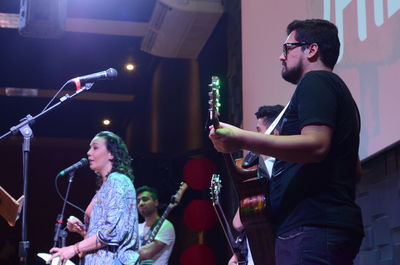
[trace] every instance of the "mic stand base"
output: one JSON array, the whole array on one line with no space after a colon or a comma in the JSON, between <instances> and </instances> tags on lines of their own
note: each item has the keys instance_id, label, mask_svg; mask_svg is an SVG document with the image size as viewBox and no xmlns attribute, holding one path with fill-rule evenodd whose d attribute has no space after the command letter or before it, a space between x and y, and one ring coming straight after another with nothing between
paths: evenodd
<instances>
[{"instance_id":1,"label":"mic stand base","mask_svg":"<svg viewBox=\"0 0 400 265\"><path fill-rule=\"evenodd\" d=\"M19 260L21 265L26 264L27 264L27 255L28 249L30 244L29 241L20 241L19 244Z\"/></svg>"}]
</instances>

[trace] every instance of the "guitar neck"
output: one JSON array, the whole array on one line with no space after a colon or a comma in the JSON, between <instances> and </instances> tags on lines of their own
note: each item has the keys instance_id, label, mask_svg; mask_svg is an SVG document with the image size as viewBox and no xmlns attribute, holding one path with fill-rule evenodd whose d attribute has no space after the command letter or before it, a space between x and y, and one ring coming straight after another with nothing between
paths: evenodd
<instances>
[{"instance_id":1,"label":"guitar neck","mask_svg":"<svg viewBox=\"0 0 400 265\"><path fill-rule=\"evenodd\" d=\"M246 169L240 168L236 166L235 161L231 153L223 153L223 157L225 162L225 164L237 188L242 182L247 180L253 178L257 177L257 169ZM213 117L212 122L213 125L215 129L221 128L220 127L220 123L218 117Z\"/></svg>"},{"instance_id":2,"label":"guitar neck","mask_svg":"<svg viewBox=\"0 0 400 265\"><path fill-rule=\"evenodd\" d=\"M163 223L166 219L169 214L174 207L176 205L170 204L168 206L161 217L159 218L157 223L155 227L148 232L148 236L146 237L147 239L143 241L142 245L145 245L153 241L155 238L161 227Z\"/></svg>"},{"instance_id":3,"label":"guitar neck","mask_svg":"<svg viewBox=\"0 0 400 265\"><path fill-rule=\"evenodd\" d=\"M223 231L228 243L230 249L232 253L232 254L236 255L239 264L247 265L247 259L241 253L240 248L233 235L229 224L224 213L220 204L218 203L213 203L214 208L216 212L216 214L221 225Z\"/></svg>"}]
</instances>

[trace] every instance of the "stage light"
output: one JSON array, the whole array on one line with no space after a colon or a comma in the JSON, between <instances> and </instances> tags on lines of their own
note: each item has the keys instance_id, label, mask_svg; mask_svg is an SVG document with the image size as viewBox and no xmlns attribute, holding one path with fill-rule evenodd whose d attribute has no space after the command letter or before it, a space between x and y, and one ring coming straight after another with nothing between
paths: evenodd
<instances>
[{"instance_id":1,"label":"stage light","mask_svg":"<svg viewBox=\"0 0 400 265\"><path fill-rule=\"evenodd\" d=\"M135 69L135 65L131 63L127 63L125 66L125 69L128 71L133 71Z\"/></svg>"},{"instance_id":2,"label":"stage light","mask_svg":"<svg viewBox=\"0 0 400 265\"><path fill-rule=\"evenodd\" d=\"M107 119L105 119L102 121L103 125L108 126L111 124L111 120Z\"/></svg>"}]
</instances>

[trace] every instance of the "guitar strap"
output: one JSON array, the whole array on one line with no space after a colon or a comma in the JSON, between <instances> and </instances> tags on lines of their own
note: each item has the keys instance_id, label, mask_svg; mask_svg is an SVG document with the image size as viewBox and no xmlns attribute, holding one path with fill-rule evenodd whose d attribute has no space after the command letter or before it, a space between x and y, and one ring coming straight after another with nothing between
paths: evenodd
<instances>
[{"instance_id":1,"label":"guitar strap","mask_svg":"<svg viewBox=\"0 0 400 265\"><path fill-rule=\"evenodd\" d=\"M259 177L266 177L270 178L272 176L272 172L269 172L265 163L264 158L262 155L259 155L260 159L259 157L258 169L259 167L258 172ZM265 133L266 135L270 135L276 127L288 107L290 103L290 100L271 124L268 128Z\"/></svg>"},{"instance_id":2,"label":"guitar strap","mask_svg":"<svg viewBox=\"0 0 400 265\"><path fill-rule=\"evenodd\" d=\"M160 217L157 217L155 221L151 227L150 226L150 230L151 232L154 228L154 226L155 228L158 223L160 219Z\"/></svg>"},{"instance_id":3,"label":"guitar strap","mask_svg":"<svg viewBox=\"0 0 400 265\"><path fill-rule=\"evenodd\" d=\"M257 173L258 177L265 177L270 178L271 176L270 172L268 170L265 162L262 157L260 159L259 157L258 165L258 169Z\"/></svg>"},{"instance_id":4,"label":"guitar strap","mask_svg":"<svg viewBox=\"0 0 400 265\"><path fill-rule=\"evenodd\" d=\"M156 226L160 220L160 217L157 217L157 218L149 229L145 235L142 235L143 239L141 246L142 245L143 245L144 242L147 241L151 234L153 230Z\"/></svg>"},{"instance_id":5,"label":"guitar strap","mask_svg":"<svg viewBox=\"0 0 400 265\"><path fill-rule=\"evenodd\" d=\"M289 101L284 108L280 113L275 119L272 123L268 128L265 133L266 135L270 135L276 127L283 115L288 107L290 103L290 101Z\"/></svg>"}]
</instances>

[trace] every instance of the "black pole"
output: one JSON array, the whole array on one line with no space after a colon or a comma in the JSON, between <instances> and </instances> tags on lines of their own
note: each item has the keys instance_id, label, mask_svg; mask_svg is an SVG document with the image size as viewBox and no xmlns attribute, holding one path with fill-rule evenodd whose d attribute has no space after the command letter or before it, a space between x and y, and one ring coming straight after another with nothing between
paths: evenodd
<instances>
[{"instance_id":1,"label":"black pole","mask_svg":"<svg viewBox=\"0 0 400 265\"><path fill-rule=\"evenodd\" d=\"M27 238L27 213L28 205L27 207L28 199L28 172L30 145L30 141L33 135L32 131L28 124L26 124L19 129L24 139L22 148L23 154L23 193L25 200L25 204L22 210L22 235L21 240L19 243L19 249L20 265L27 265L27 255L29 246L29 242Z\"/></svg>"},{"instance_id":2,"label":"black pole","mask_svg":"<svg viewBox=\"0 0 400 265\"><path fill-rule=\"evenodd\" d=\"M55 234L53 240L54 242L53 247L64 247L65 245L66 232L64 230L60 230L63 223L65 209L66 207L66 202L67 202L70 190L71 184L73 181L74 176L75 172L71 171L69 174L69 179L65 197L64 196L63 204L61 212L57 217L56 223L55 226Z\"/></svg>"}]
</instances>

